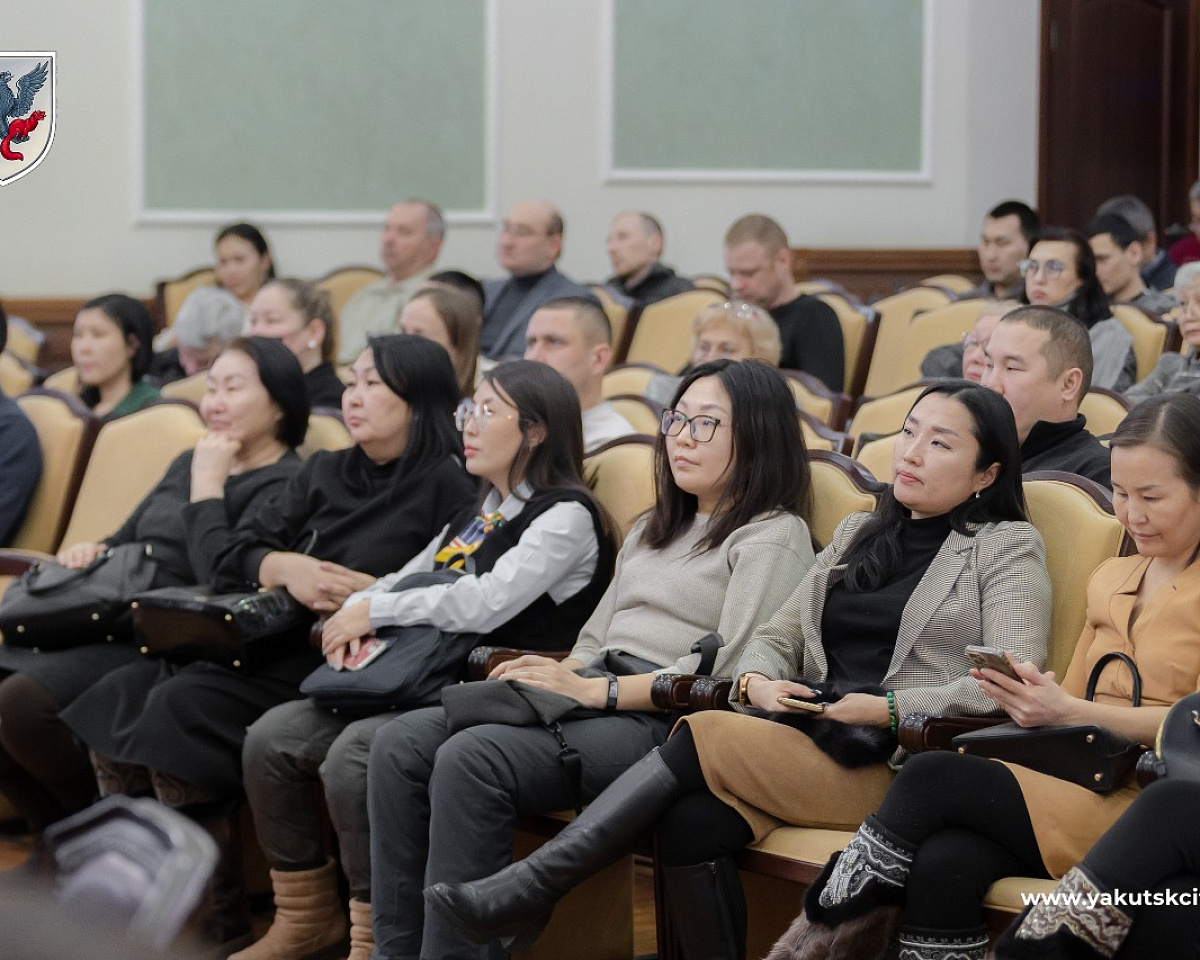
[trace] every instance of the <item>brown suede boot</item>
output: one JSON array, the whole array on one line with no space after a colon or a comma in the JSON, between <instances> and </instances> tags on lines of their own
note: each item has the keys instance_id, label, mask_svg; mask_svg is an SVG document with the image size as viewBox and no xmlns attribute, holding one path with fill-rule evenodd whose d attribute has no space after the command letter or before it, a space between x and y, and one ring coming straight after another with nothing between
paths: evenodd
<instances>
[{"instance_id":1,"label":"brown suede boot","mask_svg":"<svg viewBox=\"0 0 1200 960\"><path fill-rule=\"evenodd\" d=\"M344 955L346 945L347 921L340 908L336 865L331 859L322 867L310 870L292 871L270 870L276 908L276 913L272 925L263 938L244 950L230 956L229 960L331 960Z\"/></svg>"},{"instance_id":2,"label":"brown suede boot","mask_svg":"<svg viewBox=\"0 0 1200 960\"><path fill-rule=\"evenodd\" d=\"M373 929L370 903L353 898L349 901L350 927L350 951L346 960L369 960L374 949Z\"/></svg>"}]
</instances>

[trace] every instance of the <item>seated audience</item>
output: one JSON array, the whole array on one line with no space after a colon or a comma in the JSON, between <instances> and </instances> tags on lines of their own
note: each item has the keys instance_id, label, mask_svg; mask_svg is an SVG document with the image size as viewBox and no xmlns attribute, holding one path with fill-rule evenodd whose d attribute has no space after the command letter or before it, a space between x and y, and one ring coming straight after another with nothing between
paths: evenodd
<instances>
[{"instance_id":1,"label":"seated audience","mask_svg":"<svg viewBox=\"0 0 1200 960\"><path fill-rule=\"evenodd\" d=\"M1097 208L1095 216L1112 213L1121 216L1133 227L1143 245L1143 262L1140 273L1148 287L1160 290L1170 289L1174 282L1175 266L1167 252L1159 247L1156 223L1153 213L1145 202L1133 195L1121 195L1108 199Z\"/></svg>"},{"instance_id":2,"label":"seated audience","mask_svg":"<svg viewBox=\"0 0 1200 960\"><path fill-rule=\"evenodd\" d=\"M661 223L648 212L626 211L616 215L611 224L607 240L607 251L615 274L606 281L606 285L622 296L644 304L652 303L694 289L694 284L686 278L677 276L674 270L661 262L664 241Z\"/></svg>"},{"instance_id":3,"label":"seated audience","mask_svg":"<svg viewBox=\"0 0 1200 960\"><path fill-rule=\"evenodd\" d=\"M1078 412L1080 401L1090 388L1092 362L1090 341L1081 326L1068 313L1054 308L1029 306L1005 314L993 331L987 345L983 385L1001 394L1013 409L1019 438L1023 472L1054 470L1076 473L1111 488L1108 450L1086 429L1086 418Z\"/></svg>"},{"instance_id":4,"label":"seated audience","mask_svg":"<svg viewBox=\"0 0 1200 960\"><path fill-rule=\"evenodd\" d=\"M219 354L242 332L245 322L242 304L229 291L211 287L200 287L189 294L181 306L173 324L166 332L172 345L162 350L162 334L155 339L156 351L146 378L160 386L207 370Z\"/></svg>"},{"instance_id":5,"label":"seated audience","mask_svg":"<svg viewBox=\"0 0 1200 960\"><path fill-rule=\"evenodd\" d=\"M1138 794L1133 786L1102 793L1021 765L950 751L918 753L905 764L880 806L806 894L802 928L788 934L811 948L789 956L816 956L836 936L841 944L866 935L881 946L879 954L862 950L853 956L882 956L888 929L898 924L899 956L984 960L988 938L983 922L982 899L991 884L1004 876L1070 878L1070 889L1082 896L1097 892L1074 867ZM978 691L1022 728L1096 724L1137 743L1151 744L1170 705L1195 689L1200 670L1200 629L1195 613L1200 596L1200 427L1200 398L1179 394L1153 399L1130 413L1112 439L1114 507L1137 546L1138 555L1106 560L1088 582L1087 621L1061 686L1052 673L1010 655L1018 680L991 669L973 671ZM1112 957L1128 923L1106 910L1093 915L1088 937L1096 956ZM1037 912L1038 923L1021 928L1046 950L1021 956L1082 957L1081 944L1046 943L1050 918L1062 914L1064 903ZM1141 706L1132 701L1129 669L1119 661L1102 666L1093 698L1084 698L1094 667L1110 652L1124 652L1140 671ZM1173 951L1135 956L1180 956Z\"/></svg>"},{"instance_id":6,"label":"seated audience","mask_svg":"<svg viewBox=\"0 0 1200 960\"><path fill-rule=\"evenodd\" d=\"M251 303L261 287L276 276L274 261L265 236L258 228L249 223L241 222L222 227L214 240L216 259L215 271L217 286L227 291L237 298L241 304L248 330Z\"/></svg>"},{"instance_id":7,"label":"seated audience","mask_svg":"<svg viewBox=\"0 0 1200 960\"><path fill-rule=\"evenodd\" d=\"M572 823L526 859L487 879L467 884L438 884L426 892L428 902L480 942L513 937L523 946L544 926L558 897L624 852L647 830L657 828L664 887L671 905L675 939L685 960L734 960L745 956L746 906L733 856L782 824L853 830L877 807L906 757L895 740L899 719L914 713L985 714L994 709L970 675L964 643L993 645L1040 664L1046 652L1051 594L1041 537L1026 520L1013 414L997 395L959 379L929 386L910 411L894 455L896 482L874 513L851 514L779 611L751 637L733 669L735 712L712 710L685 715L672 739L623 775ZM788 702L826 702L819 720Z\"/></svg>"},{"instance_id":8,"label":"seated audience","mask_svg":"<svg viewBox=\"0 0 1200 960\"><path fill-rule=\"evenodd\" d=\"M342 407L354 447L314 453L274 499L243 515L215 556L212 574L218 592L280 587L316 614L335 613L348 596L405 564L472 500L472 488L460 464L461 449L450 416L460 398L447 352L423 338L393 335L374 340L354 363ZM230 950L249 941L250 927L241 893L235 813L243 793L241 754L247 727L273 706L299 697L298 684L320 661L303 636L275 646L263 663L238 669L204 661L182 665L146 657L109 672L74 700L60 716L89 749L102 794L152 791L159 800L197 818L214 836L222 855L209 891L205 936Z\"/></svg>"},{"instance_id":9,"label":"seated audience","mask_svg":"<svg viewBox=\"0 0 1200 960\"><path fill-rule=\"evenodd\" d=\"M299 279L281 278L268 282L255 297L252 306L251 335L279 339L296 355L302 366L311 403L314 407L339 408L345 386L332 365L334 330L334 321L328 295L314 284Z\"/></svg>"},{"instance_id":10,"label":"seated audience","mask_svg":"<svg viewBox=\"0 0 1200 960\"><path fill-rule=\"evenodd\" d=\"M122 294L107 294L85 302L77 313L72 332L71 355L81 385L80 398L103 422L110 422L142 409L159 398L159 390L143 380L152 358L153 325L148 311L141 302Z\"/></svg>"},{"instance_id":11,"label":"seated audience","mask_svg":"<svg viewBox=\"0 0 1200 960\"><path fill-rule=\"evenodd\" d=\"M501 665L493 675L573 697L590 710L581 717L565 716L560 722L561 738L583 761L577 796L562 773L556 739L541 728L483 724L450 735L442 707L410 712L377 730L370 757L369 794L375 958L488 956L437 915L423 908L421 890L428 882L465 880L493 872L511 861L516 814L560 810L595 800L610 782L667 738L673 718L654 709L649 695L654 671L688 672L697 668L696 640L714 630L725 640L716 657L714 672L726 673L738 659L752 631L776 610L812 561L809 530L801 517L810 498L807 460L790 392L775 372L756 362L717 361L697 367L684 381L663 421L664 434L656 451L656 506L632 528L618 557L615 578L564 662L528 655Z\"/></svg>"},{"instance_id":12,"label":"seated audience","mask_svg":"<svg viewBox=\"0 0 1200 960\"><path fill-rule=\"evenodd\" d=\"M430 275L422 285L422 289L428 289L432 287L446 287L466 294L477 302L478 309L482 315L485 299L483 284L473 276L460 270L451 269L437 272Z\"/></svg>"},{"instance_id":13,"label":"seated audience","mask_svg":"<svg viewBox=\"0 0 1200 960\"><path fill-rule=\"evenodd\" d=\"M1155 314L1165 314L1177 305L1177 299L1168 291L1148 288L1141 277L1142 243L1133 227L1118 214L1105 214L1094 219L1085 228L1084 233L1094 254L1097 277L1110 303L1128 303Z\"/></svg>"},{"instance_id":14,"label":"seated audience","mask_svg":"<svg viewBox=\"0 0 1200 960\"><path fill-rule=\"evenodd\" d=\"M611 328L604 311L591 300L573 297L560 297L546 303L533 314L527 326L525 359L547 364L567 379L576 391L582 411L584 449L589 452L612 440L638 432L601 394L603 378L611 359Z\"/></svg>"},{"instance_id":15,"label":"seated audience","mask_svg":"<svg viewBox=\"0 0 1200 960\"><path fill-rule=\"evenodd\" d=\"M1189 190L1189 224L1190 234L1173 244L1169 251L1172 262L1179 266L1192 262L1200 260L1200 180L1197 180Z\"/></svg>"},{"instance_id":16,"label":"seated audience","mask_svg":"<svg viewBox=\"0 0 1200 960\"><path fill-rule=\"evenodd\" d=\"M981 382L985 366L985 352L992 332L1002 316L1021 305L1015 301L993 301L982 304L978 319L970 332L964 333L960 343L935 347L927 353L921 364L921 373L923 378L933 379L961 377L976 383Z\"/></svg>"},{"instance_id":17,"label":"seated audience","mask_svg":"<svg viewBox=\"0 0 1200 960\"><path fill-rule=\"evenodd\" d=\"M1193 261L1180 267L1176 275L1176 290L1181 305L1176 319L1184 344L1183 352L1168 351L1162 354L1151 374L1126 392L1128 398L1138 400L1164 393L1183 392L1200 395L1200 277L1200 262Z\"/></svg>"},{"instance_id":18,"label":"seated audience","mask_svg":"<svg viewBox=\"0 0 1200 960\"><path fill-rule=\"evenodd\" d=\"M401 570L354 594L324 626L322 639L327 661L338 669L376 629L397 625L430 624L444 631L479 634L478 642L556 650L570 646L610 583L615 551L600 508L582 478L583 447L579 406L569 382L545 365L516 360L498 366L458 410L467 456L467 472L481 479L481 498L449 523ZM350 890L352 960L368 960L371 948L369 830L367 812L367 757L374 731L400 713L393 711L357 720L331 713L307 701L292 701L270 710L250 728L243 753L247 794L255 817L257 834L266 852L279 909L266 937L230 960L262 960L307 954L342 941L347 925L339 907L336 868L323 852L321 818L313 785L321 781ZM408 575L459 566L469 554L474 570L451 584L392 591Z\"/></svg>"},{"instance_id":19,"label":"seated audience","mask_svg":"<svg viewBox=\"0 0 1200 960\"><path fill-rule=\"evenodd\" d=\"M481 335L481 352L489 361L518 357L523 353L527 325L534 312L548 301L559 297L572 296L595 299L590 291L558 271L555 264L562 254L564 231L563 218L555 206L543 198L517 202L509 211L501 226L497 242L497 262L508 274L508 278L484 280L485 302Z\"/></svg>"},{"instance_id":20,"label":"seated audience","mask_svg":"<svg viewBox=\"0 0 1200 960\"><path fill-rule=\"evenodd\" d=\"M440 209L424 200L409 200L395 205L387 212L380 243L380 254L386 276L365 286L354 294L343 307L338 318L338 363L351 365L365 347L370 337L399 332L399 315L404 305L427 279L438 256L444 237L444 222Z\"/></svg>"},{"instance_id":21,"label":"seated audience","mask_svg":"<svg viewBox=\"0 0 1200 960\"><path fill-rule=\"evenodd\" d=\"M1009 199L993 207L985 216L978 246L979 264L985 280L980 285L962 298L983 298L999 300L1018 299L1023 290L1023 281L1019 263L1028 256L1041 226L1037 213L1025 203Z\"/></svg>"},{"instance_id":22,"label":"seated audience","mask_svg":"<svg viewBox=\"0 0 1200 960\"><path fill-rule=\"evenodd\" d=\"M461 395L465 397L474 393L481 315L479 306L470 295L449 287L428 287L417 291L400 312L399 325L401 332L425 338L437 343L447 351L454 366Z\"/></svg>"},{"instance_id":23,"label":"seated audience","mask_svg":"<svg viewBox=\"0 0 1200 960\"><path fill-rule=\"evenodd\" d=\"M1048 227L1043 229L1028 259L1022 261L1022 274L1025 279L1025 302L1062 308L1081 322L1088 331L1092 346L1093 362L1092 385L1122 392L1136 380L1137 362L1131 334L1111 314L1106 295L1097 278L1095 259L1088 243L1078 231Z\"/></svg>"},{"instance_id":24,"label":"seated audience","mask_svg":"<svg viewBox=\"0 0 1200 960\"><path fill-rule=\"evenodd\" d=\"M138 542L150 548L156 565L152 587L206 583L212 579L215 561L238 519L262 508L301 466L293 448L304 441L309 409L299 363L277 340L235 339L212 365L200 410L209 431L193 450L181 454L118 530L100 542L81 542L63 548L57 559L72 569L84 568L107 549ZM0 768L0 789L36 831L88 805L96 793L89 757L57 714L104 674L142 658L133 643L96 643L55 651L46 651L0 643Z\"/></svg>"},{"instance_id":25,"label":"seated audience","mask_svg":"<svg viewBox=\"0 0 1200 960\"><path fill-rule=\"evenodd\" d=\"M756 359L778 367L781 350L779 330L773 319L762 308L740 301L710 304L692 319L693 338L690 362L678 376L655 372L643 392L647 399L664 407L668 407L683 376L697 365L717 359L741 360Z\"/></svg>"},{"instance_id":26,"label":"seated audience","mask_svg":"<svg viewBox=\"0 0 1200 960\"><path fill-rule=\"evenodd\" d=\"M9 547L22 525L28 507L41 476L42 468L41 448L35 428L17 404L0 389L0 547ZM7 316L0 305L0 353L7 344L8 327Z\"/></svg>"},{"instance_id":27,"label":"seated audience","mask_svg":"<svg viewBox=\"0 0 1200 960\"><path fill-rule=\"evenodd\" d=\"M727 231L724 242L724 257L734 296L766 309L778 325L782 346L780 367L809 373L821 380L831 391L842 391L844 378L844 344L840 322L832 308L816 297L798 294L792 271L792 255L785 232L773 219L762 215L748 215L737 220Z\"/></svg>"}]
</instances>

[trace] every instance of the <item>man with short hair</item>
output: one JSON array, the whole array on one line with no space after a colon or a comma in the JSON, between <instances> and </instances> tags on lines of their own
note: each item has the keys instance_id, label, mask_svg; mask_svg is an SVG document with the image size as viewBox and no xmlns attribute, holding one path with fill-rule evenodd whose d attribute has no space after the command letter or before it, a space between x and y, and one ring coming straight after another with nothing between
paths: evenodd
<instances>
[{"instance_id":1,"label":"man with short hair","mask_svg":"<svg viewBox=\"0 0 1200 960\"><path fill-rule=\"evenodd\" d=\"M584 449L589 452L614 439L637 433L636 429L616 411L611 403L603 399L601 390L603 378L611 358L611 327L602 309L589 300L577 297L560 297L549 301L534 312L527 327L524 359L545 363L573 384L580 401L583 421Z\"/></svg>"},{"instance_id":2,"label":"man with short hair","mask_svg":"<svg viewBox=\"0 0 1200 960\"><path fill-rule=\"evenodd\" d=\"M439 254L444 236L444 221L440 210L432 203L422 200L408 200L393 206L388 213L381 236L380 253L386 275L356 292L343 307L338 318L339 344L338 359L341 364L352 364L366 346L369 337L399 332L398 318L402 308L428 277Z\"/></svg>"},{"instance_id":3,"label":"man with short hair","mask_svg":"<svg viewBox=\"0 0 1200 960\"><path fill-rule=\"evenodd\" d=\"M1095 259L1097 277L1111 303L1128 303L1155 314L1162 314L1174 308L1179 303L1174 296L1166 291L1147 288L1140 271L1144 256L1144 246L1137 233L1127 220L1116 214L1104 214L1093 219L1084 230Z\"/></svg>"},{"instance_id":4,"label":"man with short hair","mask_svg":"<svg viewBox=\"0 0 1200 960\"><path fill-rule=\"evenodd\" d=\"M19 530L42 473L42 461L41 450L35 428L17 403L0 390L0 547L9 547ZM0 354L4 350L7 340L8 323L4 310L0 306Z\"/></svg>"},{"instance_id":5,"label":"man with short hair","mask_svg":"<svg viewBox=\"0 0 1200 960\"><path fill-rule=\"evenodd\" d=\"M768 310L779 328L782 345L780 368L809 372L836 393L842 391L844 380L844 344L840 321L832 308L816 297L798 293L792 270L792 255L785 232L777 222L764 215L752 214L740 218L727 231L724 242L724 258L734 296Z\"/></svg>"},{"instance_id":6,"label":"man with short hair","mask_svg":"<svg viewBox=\"0 0 1200 960\"><path fill-rule=\"evenodd\" d=\"M497 262L510 275L505 279L484 280L485 303L480 342L481 353L490 360L519 357L524 349L526 329L533 312L550 300L566 296L576 296L595 301L590 291L558 271L555 265L563 250L564 224L561 214L553 204L543 199L527 199L514 204L501 224L497 244Z\"/></svg>"},{"instance_id":7,"label":"man with short hair","mask_svg":"<svg viewBox=\"0 0 1200 960\"><path fill-rule=\"evenodd\" d=\"M1079 412L1079 403L1090 387L1092 371L1092 350L1088 332L1078 320L1059 308L1038 305L1022 307L1003 316L993 331L987 344L983 385L1001 394L1012 408L1016 422L1023 471L1056 470L1078 474L1111 488L1108 450L1085 429L1086 420Z\"/></svg>"},{"instance_id":8,"label":"man with short hair","mask_svg":"<svg viewBox=\"0 0 1200 960\"><path fill-rule=\"evenodd\" d=\"M1143 280L1148 287L1159 290L1166 290L1173 287L1176 267L1167 253L1158 246L1156 223L1152 210L1140 199L1132 195L1119 195L1103 202L1096 210L1096 216L1112 213L1124 218L1135 231L1143 246L1143 258L1140 272Z\"/></svg>"},{"instance_id":9,"label":"man with short hair","mask_svg":"<svg viewBox=\"0 0 1200 960\"><path fill-rule=\"evenodd\" d=\"M661 262L664 241L661 225L655 217L645 212L626 211L616 215L611 224L607 240L607 251L615 274L606 281L606 285L625 297L644 304L653 303L695 288L689 279L677 276L674 270Z\"/></svg>"},{"instance_id":10,"label":"man with short hair","mask_svg":"<svg viewBox=\"0 0 1200 960\"><path fill-rule=\"evenodd\" d=\"M1007 200L996 205L985 215L977 248L981 271L985 277L983 283L964 297L1002 300L1019 299L1024 290L1024 283L1018 264L1028 256L1041 226L1038 215L1028 204L1014 200Z\"/></svg>"}]
</instances>

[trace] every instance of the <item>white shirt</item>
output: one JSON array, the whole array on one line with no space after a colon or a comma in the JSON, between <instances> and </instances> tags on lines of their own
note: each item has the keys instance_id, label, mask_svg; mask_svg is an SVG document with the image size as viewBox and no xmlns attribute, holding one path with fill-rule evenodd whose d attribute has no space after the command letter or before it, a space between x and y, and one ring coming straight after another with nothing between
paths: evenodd
<instances>
[{"instance_id":1,"label":"white shirt","mask_svg":"<svg viewBox=\"0 0 1200 960\"><path fill-rule=\"evenodd\" d=\"M599 404L582 411L582 419L585 451L589 452L612 440L634 434L638 432L623 416L619 414L609 401L604 401Z\"/></svg>"}]
</instances>

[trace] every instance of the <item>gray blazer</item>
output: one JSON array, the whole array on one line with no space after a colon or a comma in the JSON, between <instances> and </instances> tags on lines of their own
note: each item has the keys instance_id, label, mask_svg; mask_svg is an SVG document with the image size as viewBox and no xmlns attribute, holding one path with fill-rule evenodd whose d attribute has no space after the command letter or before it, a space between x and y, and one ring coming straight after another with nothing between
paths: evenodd
<instances>
[{"instance_id":1,"label":"gray blazer","mask_svg":"<svg viewBox=\"0 0 1200 960\"><path fill-rule=\"evenodd\" d=\"M1126 391L1126 396L1132 399L1144 399L1164 393L1183 392L1200 396L1200 360L1195 349L1189 349L1186 354L1171 352L1165 353L1160 357L1154 370L1143 381Z\"/></svg>"},{"instance_id":2,"label":"gray blazer","mask_svg":"<svg viewBox=\"0 0 1200 960\"><path fill-rule=\"evenodd\" d=\"M951 531L904 608L893 657L881 686L894 692L899 716L914 713L980 715L997 712L997 705L983 695L969 672L970 664L963 650L967 644L993 645L1011 653L1016 660L1044 664L1051 617L1051 589L1041 534L1027 521L979 525L973 537ZM825 679L828 668L821 636L822 613L829 586L844 577L845 565L840 560L870 513L855 513L840 524L830 545L823 550L789 599L768 622L756 630L739 660L735 675L755 671L777 679L800 676L817 680Z\"/></svg>"},{"instance_id":3,"label":"gray blazer","mask_svg":"<svg viewBox=\"0 0 1200 960\"><path fill-rule=\"evenodd\" d=\"M493 309L498 297L512 281L512 278L483 280L485 303L480 340L480 352L491 360L518 358L524 356L527 325L533 313L548 301L565 296L581 296L600 304L593 293L552 267L526 294L515 311L503 316L496 316Z\"/></svg>"}]
</instances>

